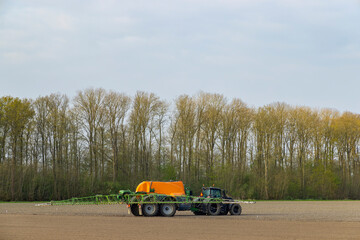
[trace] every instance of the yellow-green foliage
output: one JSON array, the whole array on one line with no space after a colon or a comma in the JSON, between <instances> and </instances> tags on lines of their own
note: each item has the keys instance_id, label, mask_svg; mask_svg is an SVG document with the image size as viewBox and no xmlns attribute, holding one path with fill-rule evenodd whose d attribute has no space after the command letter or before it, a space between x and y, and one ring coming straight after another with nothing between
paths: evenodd
<instances>
[{"instance_id":1,"label":"yellow-green foliage","mask_svg":"<svg viewBox=\"0 0 360 240\"><path fill-rule=\"evenodd\" d=\"M294 199L305 198L328 199L360 198L360 167L359 156L360 118L358 114L327 109L317 110L306 107L290 106L284 103L276 103L256 108L249 107L239 99L228 100L220 94L202 93L193 96L181 95L172 102L167 102L152 93L138 92L132 97L122 93L100 89L88 89L81 91L71 101L66 95L54 94L33 100L5 97L0 98L0 200L35 200L64 199L101 193L116 192L120 187L133 189L141 180L182 180L197 193L203 184L208 185L214 184L228 190L233 197L267 199Z\"/></svg>"}]
</instances>

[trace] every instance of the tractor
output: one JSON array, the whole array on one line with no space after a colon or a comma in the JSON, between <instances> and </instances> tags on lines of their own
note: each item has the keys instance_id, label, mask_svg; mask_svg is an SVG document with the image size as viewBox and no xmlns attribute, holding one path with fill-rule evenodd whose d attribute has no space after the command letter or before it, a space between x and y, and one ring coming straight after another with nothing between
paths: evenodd
<instances>
[{"instance_id":1,"label":"tractor","mask_svg":"<svg viewBox=\"0 0 360 240\"><path fill-rule=\"evenodd\" d=\"M193 200L195 201L191 205L191 211L196 215L226 215L229 213L232 215L240 215L242 211L240 204L234 201L231 197L227 196L225 190L219 188L213 187L202 187L202 191L199 198ZM217 202L213 200L221 200Z\"/></svg>"}]
</instances>

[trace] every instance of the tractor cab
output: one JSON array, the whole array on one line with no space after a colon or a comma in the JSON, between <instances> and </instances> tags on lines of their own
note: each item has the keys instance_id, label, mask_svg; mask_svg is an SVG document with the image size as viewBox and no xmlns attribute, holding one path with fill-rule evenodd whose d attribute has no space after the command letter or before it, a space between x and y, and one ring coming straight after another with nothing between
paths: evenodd
<instances>
[{"instance_id":1,"label":"tractor cab","mask_svg":"<svg viewBox=\"0 0 360 240\"><path fill-rule=\"evenodd\" d=\"M200 195L201 197L210 198L227 198L225 191L219 188L213 187L203 187Z\"/></svg>"}]
</instances>

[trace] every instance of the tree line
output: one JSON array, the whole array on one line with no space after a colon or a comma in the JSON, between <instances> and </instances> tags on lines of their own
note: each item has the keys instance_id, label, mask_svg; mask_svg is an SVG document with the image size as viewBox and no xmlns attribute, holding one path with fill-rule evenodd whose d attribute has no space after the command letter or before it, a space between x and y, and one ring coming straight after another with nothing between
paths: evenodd
<instances>
[{"instance_id":1,"label":"tree line","mask_svg":"<svg viewBox=\"0 0 360 240\"><path fill-rule=\"evenodd\" d=\"M284 103L275 103L257 108L250 107L238 98L228 100L222 95L202 92L193 96L181 95L172 102L164 101L153 93L139 92L132 96L99 88L80 91L71 101L66 95L53 94L32 100L6 96L0 98L0 200L55 200L87 195L115 193L120 189L134 189L138 183L144 180L181 180L197 193L203 185L216 185L226 189L233 197L257 199L360 199L360 161L359 157L360 115L348 112L341 113L332 109L317 110L301 106L291 106Z\"/></svg>"}]
</instances>

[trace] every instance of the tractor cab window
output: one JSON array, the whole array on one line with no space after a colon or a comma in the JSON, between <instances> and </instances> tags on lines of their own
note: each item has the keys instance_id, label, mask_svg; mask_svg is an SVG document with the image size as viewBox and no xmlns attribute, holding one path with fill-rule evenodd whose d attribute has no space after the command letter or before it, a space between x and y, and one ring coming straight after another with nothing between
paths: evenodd
<instances>
[{"instance_id":1,"label":"tractor cab window","mask_svg":"<svg viewBox=\"0 0 360 240\"><path fill-rule=\"evenodd\" d=\"M222 194L221 189L207 188L203 188L202 191L202 197L208 198L206 197L215 198L221 198L222 196Z\"/></svg>"},{"instance_id":2,"label":"tractor cab window","mask_svg":"<svg viewBox=\"0 0 360 240\"><path fill-rule=\"evenodd\" d=\"M214 198L221 198L221 190L219 189L211 189L211 197Z\"/></svg>"},{"instance_id":3,"label":"tractor cab window","mask_svg":"<svg viewBox=\"0 0 360 240\"><path fill-rule=\"evenodd\" d=\"M208 198L206 197L210 196L210 190L208 187L206 190L204 187L202 191L203 197Z\"/></svg>"}]
</instances>

